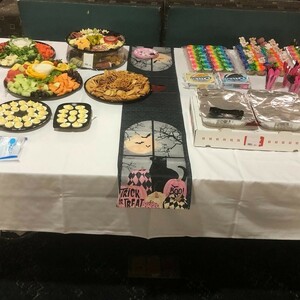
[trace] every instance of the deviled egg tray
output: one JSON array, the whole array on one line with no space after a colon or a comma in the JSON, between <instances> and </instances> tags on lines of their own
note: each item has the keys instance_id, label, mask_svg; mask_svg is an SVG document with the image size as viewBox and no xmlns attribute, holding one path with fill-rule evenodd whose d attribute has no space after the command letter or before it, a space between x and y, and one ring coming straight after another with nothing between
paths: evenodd
<instances>
[{"instance_id":1,"label":"deviled egg tray","mask_svg":"<svg viewBox=\"0 0 300 300\"><path fill-rule=\"evenodd\" d=\"M60 131L83 131L88 129L91 125L92 113L91 105L86 103L78 103L70 102L68 103L64 103L59 105L56 110L54 115L53 124L54 129Z\"/></svg>"},{"instance_id":2,"label":"deviled egg tray","mask_svg":"<svg viewBox=\"0 0 300 300\"><path fill-rule=\"evenodd\" d=\"M50 121L52 114L50 107L46 104L40 101L19 99L20 100L11 100L0 105L0 130L11 132L26 132L38 129L45 125ZM90 104L85 103L67 102L59 105L57 108L53 117L53 129L60 131L84 131L90 128L92 117L92 109Z\"/></svg>"},{"instance_id":3,"label":"deviled egg tray","mask_svg":"<svg viewBox=\"0 0 300 300\"><path fill-rule=\"evenodd\" d=\"M49 106L43 102L30 100L21 100L14 100L6 102L0 105L0 130L3 130L13 132L21 132L34 130L39 128L48 123L51 117L51 110Z\"/></svg>"}]
</instances>

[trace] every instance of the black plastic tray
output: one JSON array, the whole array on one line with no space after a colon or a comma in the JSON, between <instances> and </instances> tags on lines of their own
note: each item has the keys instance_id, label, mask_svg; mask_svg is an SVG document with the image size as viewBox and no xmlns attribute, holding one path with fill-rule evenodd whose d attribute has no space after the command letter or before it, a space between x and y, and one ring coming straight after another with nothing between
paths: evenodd
<instances>
[{"instance_id":1,"label":"black plastic tray","mask_svg":"<svg viewBox=\"0 0 300 300\"><path fill-rule=\"evenodd\" d=\"M78 30L75 30L69 33L65 39L68 45L74 49L75 49L84 53L106 53L108 54L115 51L120 49L121 48L125 45L125 38L122 34L110 30L102 29L97 28L103 36L114 36L120 39L123 43L122 45L113 49L105 50L98 50L82 49L84 50L79 49L74 45L70 45L69 42L72 38L71 39L71 34L78 32L85 29Z\"/></svg>"},{"instance_id":2,"label":"black plastic tray","mask_svg":"<svg viewBox=\"0 0 300 300\"><path fill-rule=\"evenodd\" d=\"M86 87L87 82L95 77L97 77L102 74L98 74L91 77L85 81L84 88L86 92L92 99L102 102L113 104L127 104L146 99L152 92L152 89L151 84L149 81L150 87L149 92L145 95L138 97L134 99L126 100L115 100L107 99L93 95L94 94L90 93Z\"/></svg>"},{"instance_id":3,"label":"black plastic tray","mask_svg":"<svg viewBox=\"0 0 300 300\"><path fill-rule=\"evenodd\" d=\"M92 117L92 110L91 105L87 103L75 102L64 103L59 105L56 110L54 116L53 123L53 127L55 130L69 132L73 132L84 131L90 128ZM78 117L81 111L85 113L85 117ZM79 122L77 121L84 118L85 122ZM72 121L72 117L74 117L73 119ZM78 125L81 124L81 126ZM73 115L72 113L73 110Z\"/></svg>"},{"instance_id":4,"label":"black plastic tray","mask_svg":"<svg viewBox=\"0 0 300 300\"><path fill-rule=\"evenodd\" d=\"M11 111L13 116L22 118L27 115L28 117L29 110L28 112L29 107L33 109L35 114L39 115L39 111L37 107L32 106L32 103L37 104L38 106L42 105L47 113L45 116L45 119L42 120L37 124L32 123L31 125L27 127L24 120L21 121L23 125L21 128L17 128L13 126L14 127L9 128L4 125L0 125L0 130L2 130L10 132L26 132L38 129L47 124L49 121L51 117L52 113L50 107L46 104L42 102L34 100L23 99L19 99L17 100L13 100L3 103L0 105L0 109L9 104L10 108L4 110ZM13 103L18 103L17 108L18 106L19 110L22 105L26 105L27 106L27 110L20 110L16 112L12 112L12 107L16 105L10 105ZM0 111L0 118L3 117L8 117L4 115L3 116L3 112ZM33 117L32 116L30 121L37 119ZM21 104L24 103L20 101L25 101L23 102L27 104ZM13 125L14 124L16 123L12 121Z\"/></svg>"},{"instance_id":5,"label":"black plastic tray","mask_svg":"<svg viewBox=\"0 0 300 300\"><path fill-rule=\"evenodd\" d=\"M47 59L49 60L53 60L55 58L56 54L56 52L54 48L50 45L46 43L38 41L33 41L36 43L43 44L49 46L53 51L53 55L49 58ZM5 68L11 68L15 63L12 64L8 66L4 66L0 64L0 67ZM8 39L7 43L9 41Z\"/></svg>"},{"instance_id":6,"label":"black plastic tray","mask_svg":"<svg viewBox=\"0 0 300 300\"><path fill-rule=\"evenodd\" d=\"M9 90L7 86L8 83L5 79L4 82L4 86L9 94L16 97L21 97L25 99L40 100L46 101L49 100L55 100L63 98L71 95L78 91L82 88L83 82L82 78L79 72L77 71L73 71L74 73L76 72L76 77L73 78L80 84L78 88L70 92L60 96L57 96L54 94L48 96L40 95L36 96L32 95L27 97L28 96L23 96L19 94L13 92Z\"/></svg>"}]
</instances>

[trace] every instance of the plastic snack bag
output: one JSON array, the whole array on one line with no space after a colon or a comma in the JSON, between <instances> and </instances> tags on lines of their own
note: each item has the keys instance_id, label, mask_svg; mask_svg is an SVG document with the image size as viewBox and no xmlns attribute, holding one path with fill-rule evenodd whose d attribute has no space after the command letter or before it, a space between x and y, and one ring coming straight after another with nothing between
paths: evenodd
<instances>
[{"instance_id":1,"label":"plastic snack bag","mask_svg":"<svg viewBox=\"0 0 300 300\"><path fill-rule=\"evenodd\" d=\"M0 161L15 160L19 160L19 155L24 143L27 139L26 137L8 137L0 136Z\"/></svg>"}]
</instances>

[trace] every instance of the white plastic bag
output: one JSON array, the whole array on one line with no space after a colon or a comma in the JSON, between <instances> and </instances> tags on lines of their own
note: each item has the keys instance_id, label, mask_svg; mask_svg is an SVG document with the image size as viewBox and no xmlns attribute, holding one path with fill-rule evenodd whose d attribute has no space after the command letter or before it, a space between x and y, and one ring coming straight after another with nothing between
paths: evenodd
<instances>
[{"instance_id":1,"label":"white plastic bag","mask_svg":"<svg viewBox=\"0 0 300 300\"><path fill-rule=\"evenodd\" d=\"M26 137L8 137L0 136L0 161L14 160L18 160L19 158L20 152L22 148L24 143L27 139Z\"/></svg>"}]
</instances>

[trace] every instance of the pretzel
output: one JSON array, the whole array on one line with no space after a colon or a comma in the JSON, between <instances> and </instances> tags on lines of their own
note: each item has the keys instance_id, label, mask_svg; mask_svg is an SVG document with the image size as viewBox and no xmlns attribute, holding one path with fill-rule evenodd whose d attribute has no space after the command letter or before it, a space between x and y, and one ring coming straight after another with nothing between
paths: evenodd
<instances>
[{"instance_id":1,"label":"pretzel","mask_svg":"<svg viewBox=\"0 0 300 300\"><path fill-rule=\"evenodd\" d=\"M105 70L103 74L97 75L87 80L85 87L88 93L100 99L114 102L125 101L129 101L136 100L150 93L150 83L148 78L141 74L125 71Z\"/></svg>"}]
</instances>

